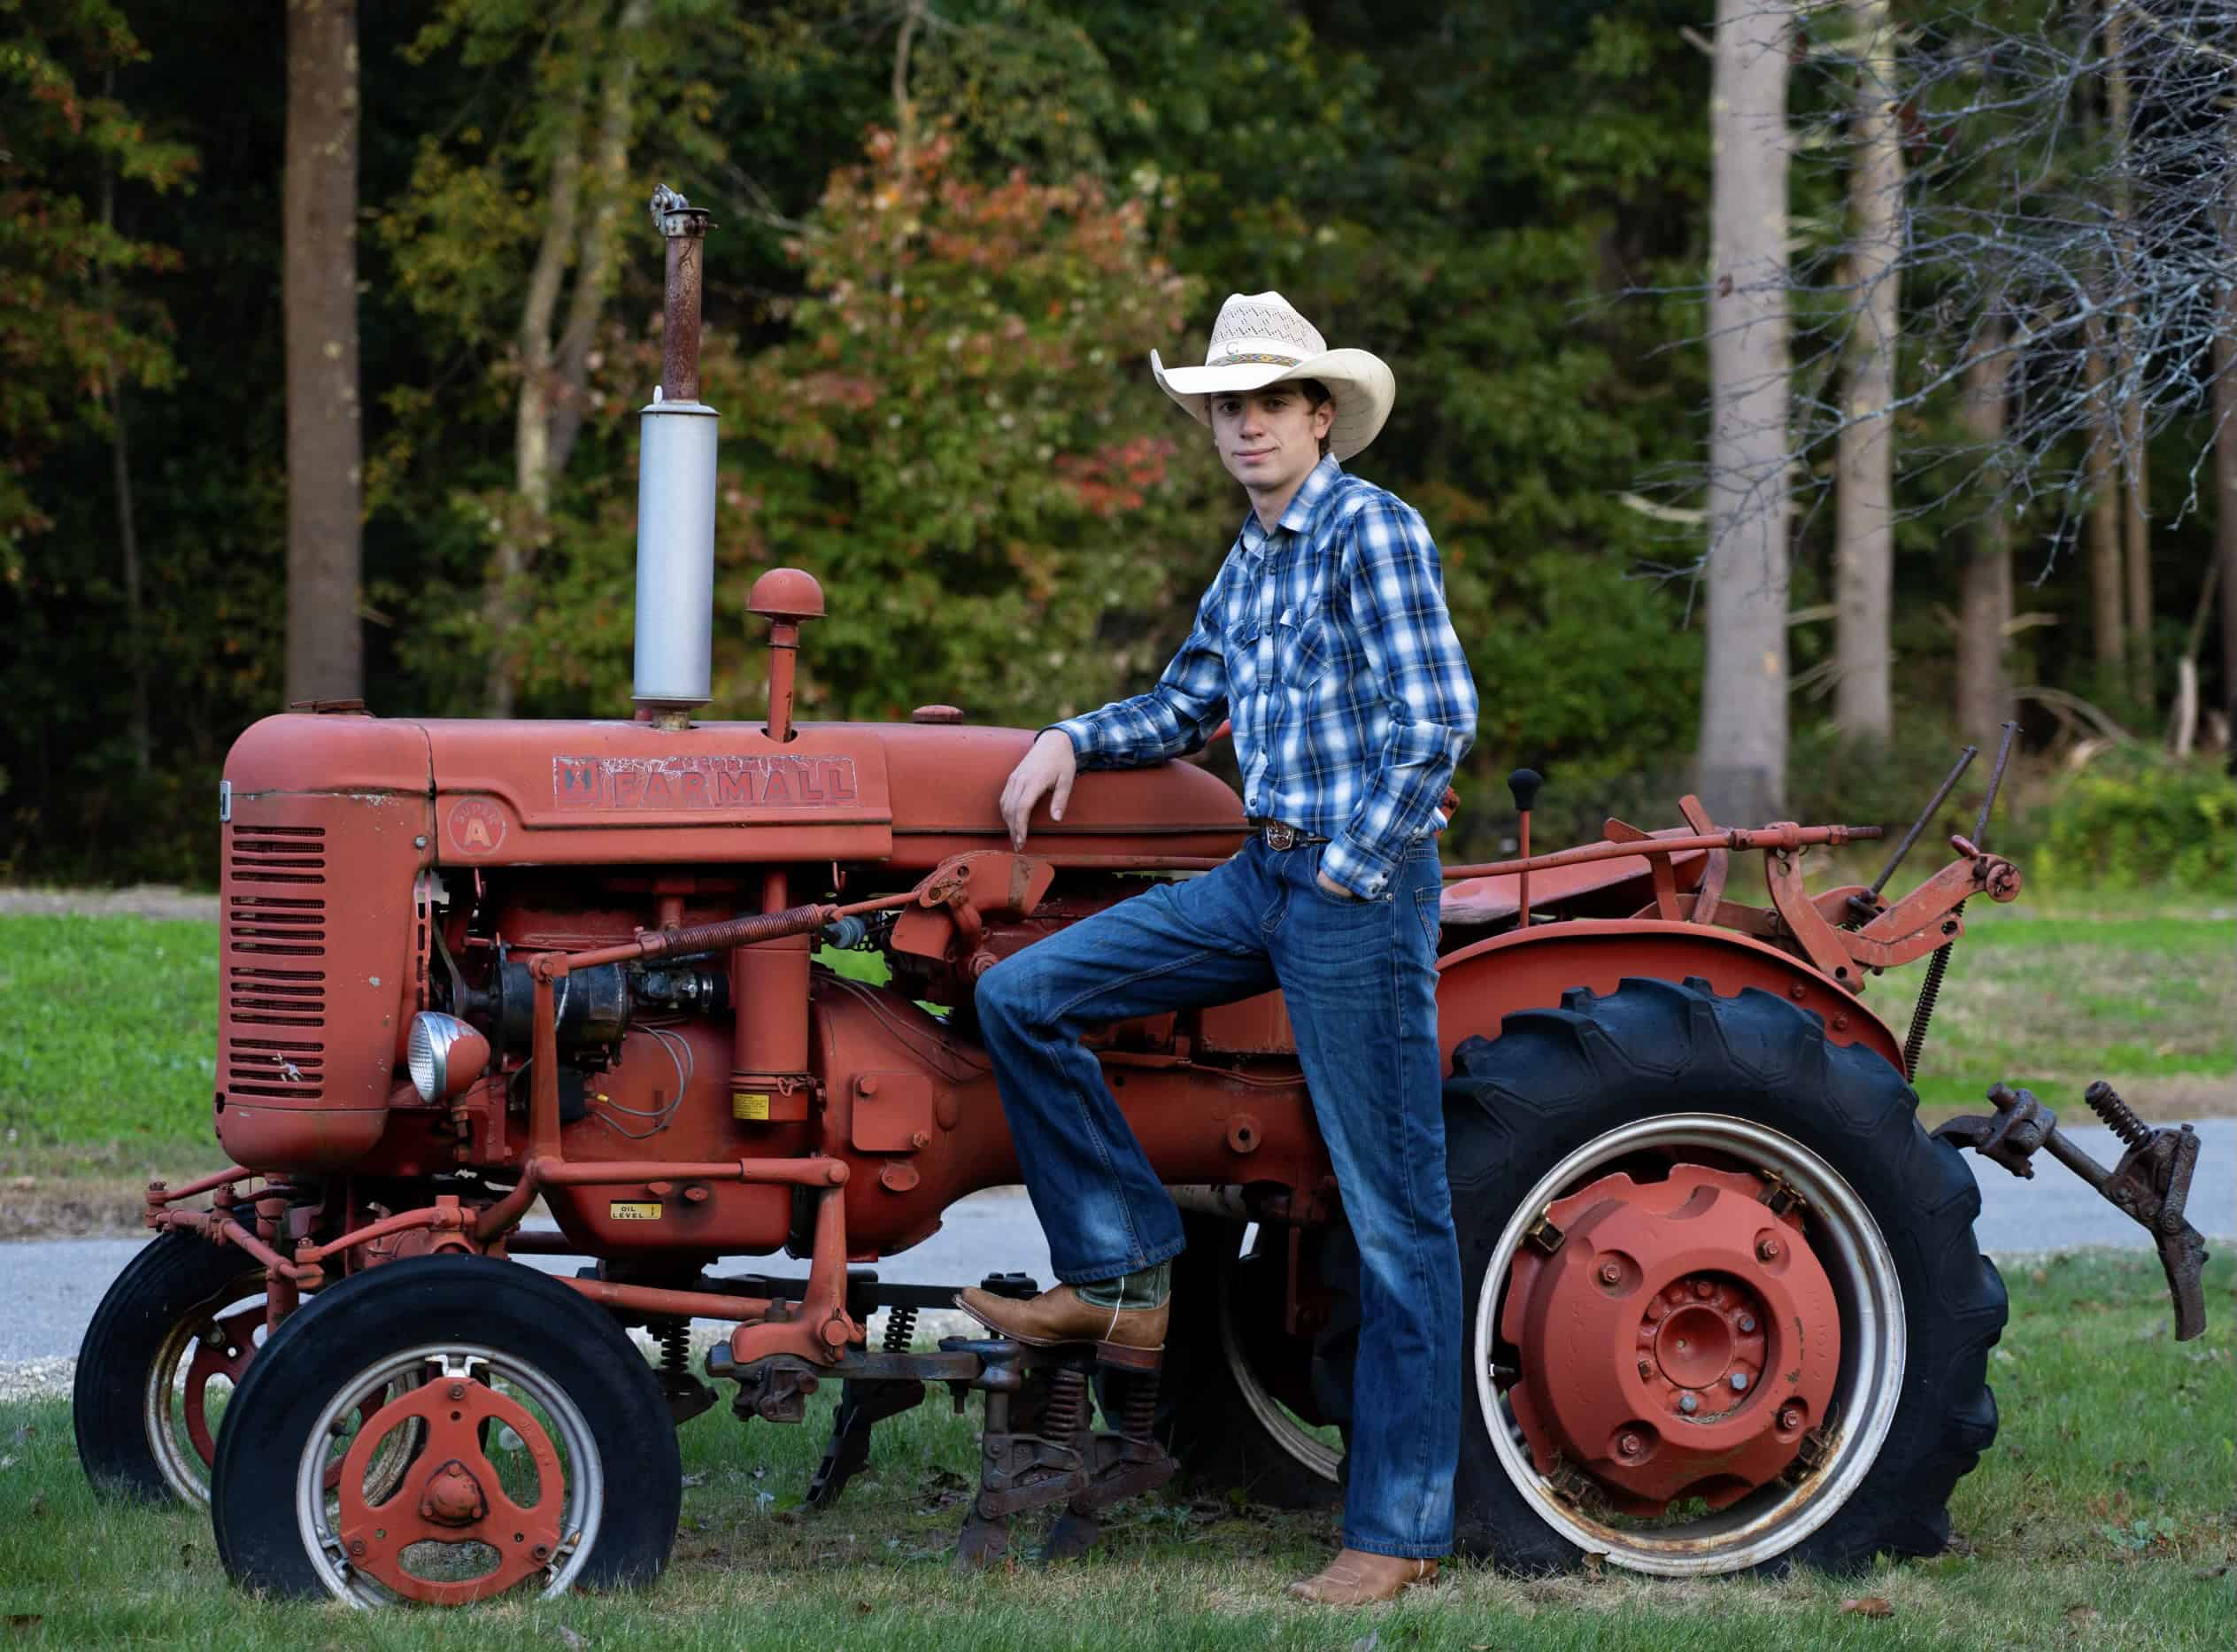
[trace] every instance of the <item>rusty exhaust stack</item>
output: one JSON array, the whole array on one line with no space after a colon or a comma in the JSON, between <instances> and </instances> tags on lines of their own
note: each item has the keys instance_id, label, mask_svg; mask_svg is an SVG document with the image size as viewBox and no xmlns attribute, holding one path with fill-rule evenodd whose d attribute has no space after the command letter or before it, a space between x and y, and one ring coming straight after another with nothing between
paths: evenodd
<instances>
[{"instance_id":1,"label":"rusty exhaust stack","mask_svg":"<svg viewBox=\"0 0 2237 1652\"><path fill-rule=\"evenodd\" d=\"M663 728L687 727L691 712L710 699L714 544L718 414L698 400L703 246L710 216L664 185L655 189L650 208L667 250L662 384L642 415L633 699Z\"/></svg>"}]
</instances>

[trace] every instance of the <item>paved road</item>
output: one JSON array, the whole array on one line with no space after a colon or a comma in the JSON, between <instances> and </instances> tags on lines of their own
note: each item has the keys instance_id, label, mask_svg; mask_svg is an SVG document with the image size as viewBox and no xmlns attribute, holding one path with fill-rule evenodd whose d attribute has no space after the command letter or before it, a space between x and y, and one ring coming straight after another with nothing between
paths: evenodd
<instances>
[{"instance_id":1,"label":"paved road","mask_svg":"<svg viewBox=\"0 0 2237 1652\"><path fill-rule=\"evenodd\" d=\"M12 1310L0 1319L0 1363L74 1354L82 1332L107 1285L144 1241L120 1239L0 1244L0 1298ZM1969 1154L1983 1189L1984 1208L1976 1231L1983 1247L1991 1254L2052 1250L2098 1245L2143 1247L2144 1233L2044 1154L2033 1182L2024 1182ZM922 1246L878 1264L882 1278L911 1283L973 1283L989 1271L1023 1270L1049 1284L1046 1245L1030 1205L1017 1190L993 1190L961 1201L949 1212L943 1230ZM2219 1119L2202 1122L2202 1168L2191 1196L2191 1220L2211 1239L2229 1242L2237 1233L2237 1120ZM2109 1131L2088 1127L2069 1132L2079 1146L2109 1165L2117 1160L2118 1148ZM574 1261L538 1258L541 1266L573 1270ZM732 1262L724 1270L745 1271L752 1263ZM796 1266L779 1257L772 1269Z\"/></svg>"}]
</instances>

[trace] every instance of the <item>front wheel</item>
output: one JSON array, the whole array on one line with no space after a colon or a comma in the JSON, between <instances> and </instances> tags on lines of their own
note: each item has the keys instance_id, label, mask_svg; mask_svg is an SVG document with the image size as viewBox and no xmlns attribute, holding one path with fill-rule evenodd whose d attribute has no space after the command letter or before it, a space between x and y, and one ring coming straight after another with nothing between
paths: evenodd
<instances>
[{"instance_id":1,"label":"front wheel","mask_svg":"<svg viewBox=\"0 0 2237 1652\"><path fill-rule=\"evenodd\" d=\"M1561 1008L1510 1015L1498 1040L1464 1041L1447 1086L1447 1154L1469 1312L1456 1501L1462 1545L1525 1573L1565 1569L1590 1553L1639 1571L1672 1576L1862 1566L1877 1555L1931 1555L1948 1539L1947 1498L1996 1431L1985 1363L2006 1318L2004 1287L1971 1234L1979 1190L1957 1154L1925 1136L1901 1076L1871 1051L1829 1043L1817 1019L1759 990L1722 999L1704 983L1627 979L1613 995L1570 992Z\"/></svg>"},{"instance_id":2,"label":"front wheel","mask_svg":"<svg viewBox=\"0 0 2237 1652\"><path fill-rule=\"evenodd\" d=\"M212 1480L213 1524L220 1556L237 1584L288 1596L328 1595L361 1607L407 1601L452 1606L512 1592L556 1597L571 1588L649 1582L666 1566L682 1496L676 1436L653 1370L608 1316L565 1286L519 1265L475 1257L436 1256L384 1264L329 1287L281 1326L250 1370L219 1443Z\"/></svg>"}]
</instances>

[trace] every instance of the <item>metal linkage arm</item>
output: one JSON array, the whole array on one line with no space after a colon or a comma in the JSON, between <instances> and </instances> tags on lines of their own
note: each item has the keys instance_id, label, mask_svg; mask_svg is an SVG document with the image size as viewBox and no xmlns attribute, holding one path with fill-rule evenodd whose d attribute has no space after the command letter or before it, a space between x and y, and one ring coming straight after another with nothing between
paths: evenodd
<instances>
[{"instance_id":1,"label":"metal linkage arm","mask_svg":"<svg viewBox=\"0 0 2237 1652\"><path fill-rule=\"evenodd\" d=\"M2200 1142L2191 1125L2156 1130L2143 1123L2109 1085L2099 1080L2086 1090L2085 1100L2128 1149L2116 1167L2109 1171L2058 1131L2055 1112L2024 1088L2016 1092L2000 1082L1987 1092L1996 1115L1967 1115L1951 1121L1933 1132L1935 1139L1972 1149L2023 1178L2033 1178L2032 1154L2043 1148L2151 1234L2162 1263L2174 1310L2177 1340L2193 1339L2205 1330L2202 1274L2207 1254L2202 1236L2186 1221L2187 1199L2195 1172Z\"/></svg>"}]
</instances>

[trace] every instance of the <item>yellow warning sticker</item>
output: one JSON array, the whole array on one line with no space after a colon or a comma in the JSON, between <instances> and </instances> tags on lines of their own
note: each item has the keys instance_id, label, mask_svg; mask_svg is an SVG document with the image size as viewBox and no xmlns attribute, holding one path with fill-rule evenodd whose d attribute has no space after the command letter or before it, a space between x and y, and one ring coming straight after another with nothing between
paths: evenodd
<instances>
[{"instance_id":1,"label":"yellow warning sticker","mask_svg":"<svg viewBox=\"0 0 2237 1652\"><path fill-rule=\"evenodd\" d=\"M768 1121L770 1116L770 1094L764 1092L735 1092L733 1097L734 1118L744 1121Z\"/></svg>"},{"instance_id":2,"label":"yellow warning sticker","mask_svg":"<svg viewBox=\"0 0 2237 1652\"><path fill-rule=\"evenodd\" d=\"M613 1201L609 1204L609 1217L617 1220L658 1220L663 1216L663 1205L658 1202L640 1202Z\"/></svg>"}]
</instances>

